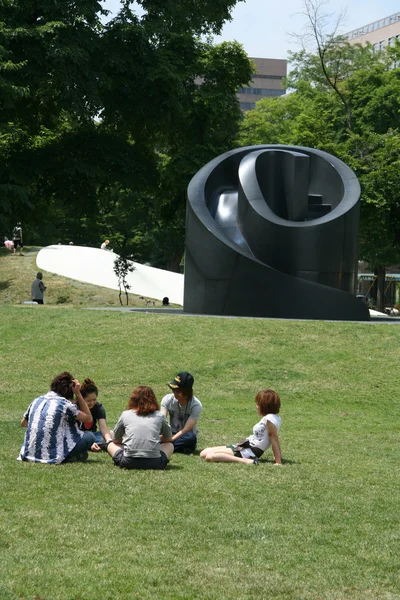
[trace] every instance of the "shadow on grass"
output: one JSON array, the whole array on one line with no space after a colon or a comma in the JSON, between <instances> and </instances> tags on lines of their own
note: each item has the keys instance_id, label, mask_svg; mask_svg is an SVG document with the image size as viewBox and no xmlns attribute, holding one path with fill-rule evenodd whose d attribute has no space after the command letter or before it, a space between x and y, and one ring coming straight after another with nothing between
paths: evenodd
<instances>
[{"instance_id":1,"label":"shadow on grass","mask_svg":"<svg viewBox=\"0 0 400 600\"><path fill-rule=\"evenodd\" d=\"M89 456L87 460L83 462L78 461L61 463L61 465L82 465L82 464L90 466L100 465L104 465L104 461L97 460L93 457ZM184 468L183 466L169 463L166 469L167 471L174 470L180 470ZM139 471L146 470L153 471L153 469L119 469L122 471ZM115 466L111 459L109 460L110 468L115 468Z\"/></svg>"},{"instance_id":2,"label":"shadow on grass","mask_svg":"<svg viewBox=\"0 0 400 600\"><path fill-rule=\"evenodd\" d=\"M300 464L298 463L300 462L289 459L286 459L282 458L282 465L287 465ZM269 464L274 465L275 463L276 462L272 459L259 459L259 463L262 464Z\"/></svg>"},{"instance_id":3,"label":"shadow on grass","mask_svg":"<svg viewBox=\"0 0 400 600\"><path fill-rule=\"evenodd\" d=\"M0 281L0 291L3 291L9 288L13 280L11 279L4 281Z\"/></svg>"}]
</instances>

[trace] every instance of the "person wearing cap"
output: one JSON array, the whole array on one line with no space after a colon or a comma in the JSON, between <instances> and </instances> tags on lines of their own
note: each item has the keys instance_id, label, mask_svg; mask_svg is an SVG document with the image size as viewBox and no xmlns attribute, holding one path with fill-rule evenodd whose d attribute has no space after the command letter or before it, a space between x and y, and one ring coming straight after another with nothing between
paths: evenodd
<instances>
[{"instance_id":1,"label":"person wearing cap","mask_svg":"<svg viewBox=\"0 0 400 600\"><path fill-rule=\"evenodd\" d=\"M165 395L161 403L161 411L165 416L169 416L172 433L172 440L175 452L189 454L194 451L197 443L197 425L202 409L202 404L193 394L194 377L189 373L184 371L178 373L172 381L167 384L173 393Z\"/></svg>"},{"instance_id":2,"label":"person wearing cap","mask_svg":"<svg viewBox=\"0 0 400 600\"><path fill-rule=\"evenodd\" d=\"M42 281L43 277L42 273L38 271L36 278L33 282L31 288L32 300L38 304L43 305L44 294L46 287Z\"/></svg>"}]
</instances>

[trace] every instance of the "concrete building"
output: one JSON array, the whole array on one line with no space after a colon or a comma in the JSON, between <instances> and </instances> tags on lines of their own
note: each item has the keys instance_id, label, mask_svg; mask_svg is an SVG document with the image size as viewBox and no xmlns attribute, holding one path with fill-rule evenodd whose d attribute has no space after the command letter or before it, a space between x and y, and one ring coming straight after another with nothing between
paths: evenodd
<instances>
[{"instance_id":1,"label":"concrete building","mask_svg":"<svg viewBox=\"0 0 400 600\"><path fill-rule=\"evenodd\" d=\"M359 43L364 44L368 42L372 44L375 51L383 50L387 46L394 45L394 41L396 38L400 40L400 12L399 12L392 15L356 29L346 34L348 41L353 44Z\"/></svg>"},{"instance_id":2,"label":"concrete building","mask_svg":"<svg viewBox=\"0 0 400 600\"><path fill-rule=\"evenodd\" d=\"M239 100L241 109L245 111L253 109L257 101L269 96L280 96L286 93L282 86L282 81L287 73L287 61L282 59L278 59L256 58L250 57L255 64L257 71L253 76L253 79L248 87L239 88L237 95Z\"/></svg>"}]
</instances>

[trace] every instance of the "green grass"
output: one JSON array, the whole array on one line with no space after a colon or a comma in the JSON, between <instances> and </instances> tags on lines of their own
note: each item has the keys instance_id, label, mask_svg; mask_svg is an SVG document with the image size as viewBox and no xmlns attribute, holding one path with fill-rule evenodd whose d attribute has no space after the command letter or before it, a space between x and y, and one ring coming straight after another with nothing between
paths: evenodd
<instances>
[{"instance_id":1,"label":"green grass","mask_svg":"<svg viewBox=\"0 0 400 600\"><path fill-rule=\"evenodd\" d=\"M400 598L399 566L399 400L400 329L395 325L225 319L92 311L74 307L0 306L1 347L0 416L0 600L97 600L156 599L209 600L388 599ZM275 467L270 449L257 467L232 464L207 464L197 456L173 456L166 472L125 472L113 467L107 454L92 455L88 463L53 466L20 463L16 459L24 434L18 423L30 400L47 390L53 376L66 368L79 378L90 376L97 382L112 427L136 384L151 384L159 400L168 390L166 383L177 370L186 369L195 375L195 391L205 407L200 421L199 449L209 445L232 443L249 434L257 418L253 397L259 389L271 385L281 394L282 405L281 443L284 467Z\"/></svg>"}]
</instances>

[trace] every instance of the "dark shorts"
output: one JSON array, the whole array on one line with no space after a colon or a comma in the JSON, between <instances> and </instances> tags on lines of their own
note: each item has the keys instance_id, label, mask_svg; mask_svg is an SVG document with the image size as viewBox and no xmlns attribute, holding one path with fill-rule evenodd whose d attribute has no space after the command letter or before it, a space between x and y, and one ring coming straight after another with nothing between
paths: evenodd
<instances>
[{"instance_id":1,"label":"dark shorts","mask_svg":"<svg viewBox=\"0 0 400 600\"><path fill-rule=\"evenodd\" d=\"M160 451L160 456L156 458L138 458L125 456L122 448L114 453L113 460L115 465L121 468L130 469L143 469L164 470L169 462L166 454L162 451Z\"/></svg>"},{"instance_id":2,"label":"dark shorts","mask_svg":"<svg viewBox=\"0 0 400 600\"><path fill-rule=\"evenodd\" d=\"M241 451L236 451L235 448L237 446L233 445L227 445L226 447L232 450L233 453L235 457L240 457L242 456L240 452Z\"/></svg>"},{"instance_id":3,"label":"dark shorts","mask_svg":"<svg viewBox=\"0 0 400 600\"><path fill-rule=\"evenodd\" d=\"M14 247L17 248L18 246L22 248L23 248L23 242L22 244L21 240L17 239L13 239Z\"/></svg>"},{"instance_id":4,"label":"dark shorts","mask_svg":"<svg viewBox=\"0 0 400 600\"><path fill-rule=\"evenodd\" d=\"M231 449L234 454L234 456L248 458L254 456L258 458L262 457L263 451L256 447L250 445L247 440L241 443L232 445L227 445L226 447ZM247 453L251 450L251 454Z\"/></svg>"}]
</instances>

